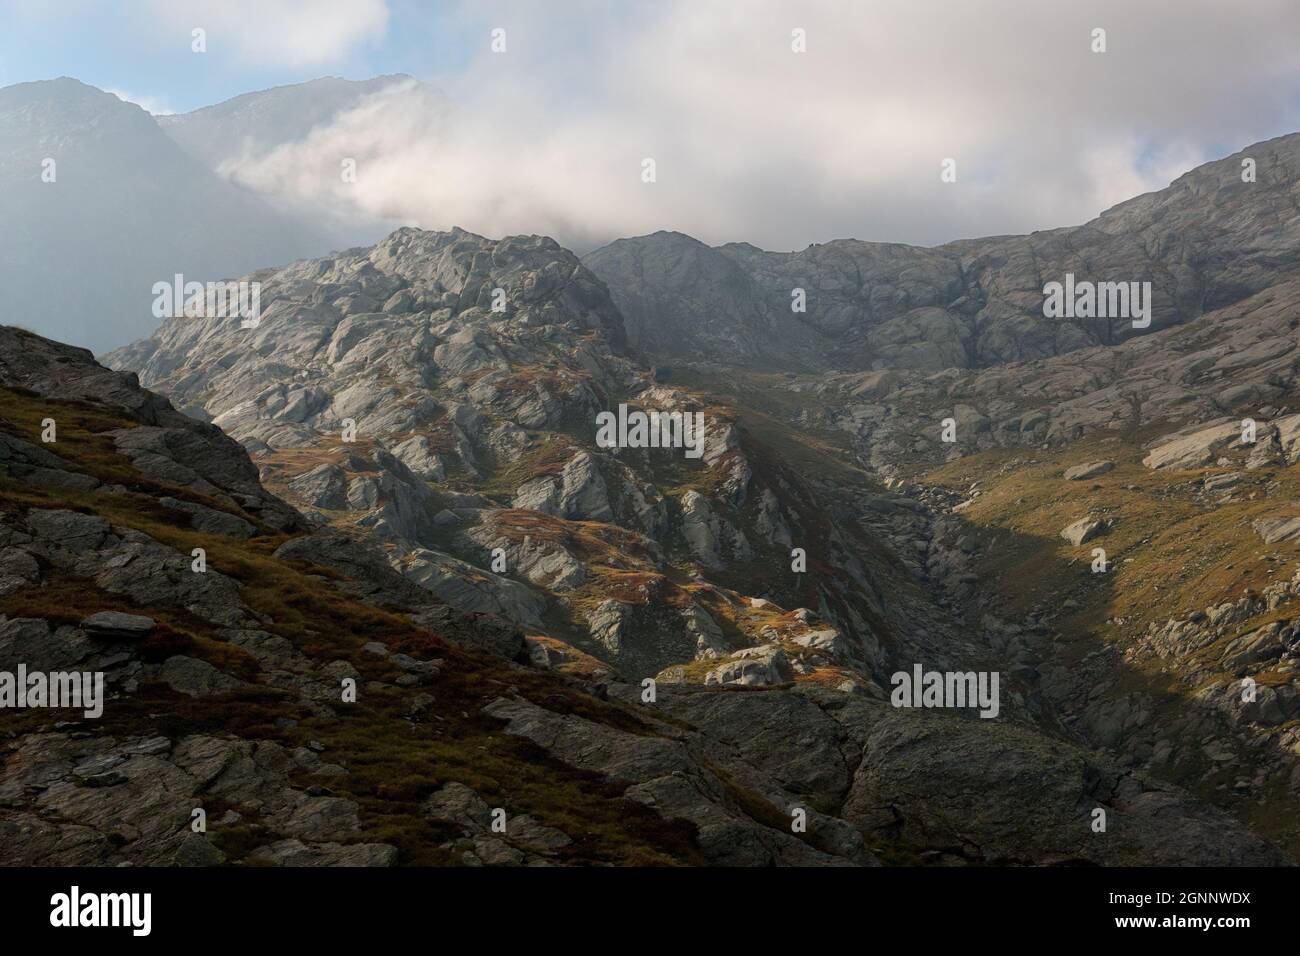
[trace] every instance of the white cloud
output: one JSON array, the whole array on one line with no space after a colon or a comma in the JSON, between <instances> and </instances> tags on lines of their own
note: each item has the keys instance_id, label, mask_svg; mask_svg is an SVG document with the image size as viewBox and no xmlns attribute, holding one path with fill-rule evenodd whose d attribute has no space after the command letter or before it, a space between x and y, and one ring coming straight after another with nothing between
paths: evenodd
<instances>
[{"instance_id":1,"label":"white cloud","mask_svg":"<svg viewBox=\"0 0 1300 956\"><path fill-rule=\"evenodd\" d=\"M170 109L162 98L137 96L115 88L106 88L105 91L116 96L121 100L136 104L152 115L171 115L175 112Z\"/></svg>"},{"instance_id":2,"label":"white cloud","mask_svg":"<svg viewBox=\"0 0 1300 956\"><path fill-rule=\"evenodd\" d=\"M219 56L227 54L246 62L294 67L311 67L329 64L365 45L383 40L390 16L385 0L165 0L146 0L148 9L159 25L171 34L176 42L188 48L194 27L206 30L208 55Z\"/></svg>"},{"instance_id":3,"label":"white cloud","mask_svg":"<svg viewBox=\"0 0 1300 956\"><path fill-rule=\"evenodd\" d=\"M661 228L685 231L711 242L742 240L783 250L842 236L923 243L1080 223L1117 201L1159 187L1200 161L1299 125L1300 31L1292 0L1254 0L1248 11L1216 0L1102 0L1069 6L1020 0L881 0L875 3L663 0L650 6L568 5L466 2L442 24L482 42L467 71L439 78L457 107L410 85L385 91L304 140L240 162L226 172L244 183L318 204L440 228L458 225L489 235L544 231L577 248ZM337 174L341 155L358 159L358 183L344 185ZM506 26L510 52L489 53L488 30ZM958 183L941 184L938 171L945 156L958 160ZM658 183L642 184L639 163L648 155L657 161ZM1089 51L1091 29L1108 30L1108 53ZM807 29L808 53L790 52L792 28ZM265 43L289 40L284 24Z\"/></svg>"}]
</instances>

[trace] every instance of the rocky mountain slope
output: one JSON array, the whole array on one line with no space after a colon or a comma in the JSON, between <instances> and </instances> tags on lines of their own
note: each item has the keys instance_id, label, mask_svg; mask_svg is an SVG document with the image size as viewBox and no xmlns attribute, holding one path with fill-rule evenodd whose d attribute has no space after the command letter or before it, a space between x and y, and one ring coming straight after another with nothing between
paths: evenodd
<instances>
[{"instance_id":1,"label":"rocky mountain slope","mask_svg":"<svg viewBox=\"0 0 1300 956\"><path fill-rule=\"evenodd\" d=\"M265 316L251 333L222 320L165 322L157 335L107 358L239 439L252 452L267 482L319 521L383 544L394 568L451 604L506 617L540 637L561 639L574 649L573 663L603 661L636 678L769 682L794 674L880 693L873 675L886 666L894 629L886 618L907 613L907 602L886 610L881 599L883 569L873 571L861 530L834 519L841 502L868 491L860 475L819 488L746 440L727 409L660 382L623 356L623 323L600 281L550 240L522 236L495 242L463 232L429 233L404 228L375 247L260 275ZM596 415L617 405L703 414L709 423L698 459L678 449L601 448L596 441ZM823 574L790 571L797 546ZM952 643L935 634L936 653L950 654Z\"/></svg>"},{"instance_id":2,"label":"rocky mountain slope","mask_svg":"<svg viewBox=\"0 0 1300 956\"><path fill-rule=\"evenodd\" d=\"M408 606L437 601L461 614L487 614L519 636L503 649L539 680L572 682L640 715L654 730L633 731L588 712L563 713L537 699L481 701L507 735L527 740L573 768L634 784L626 792L676 819L715 820L696 798L742 780L738 799L750 821L785 835L799 799L817 814L818 861L1164 862L1282 860L1275 849L1089 738L1061 688L1042 676L1059 668L1057 638L1042 611L995 601L981 585L982 538L941 499L888 490L852 460L856 434L841 427L843 394L812 390L796 377L751 392L743 375L721 381L707 369L652 372L627 352L624 319L600 280L551 240L401 230L372 248L259 273L265 315L256 330L219 320L179 319L108 359L242 442L269 488L295 504L317 532L285 547L324 565L331 549L296 543L324 536L383 555L372 571L401 584ZM890 674L918 663L930 669L997 669L1003 676L1002 713L996 721L892 708L886 700ZM596 443L596 415L619 406L702 412L709 426L699 460L667 448L605 448ZM727 838L697 837L707 859L732 862L799 861L802 852L761 831L737 844ZM751 769L702 781L678 761L702 754L692 734L735 750ZM1104 835L1088 826L1099 806L1124 819ZM1202 832L1212 822L1245 850ZM648 677L656 678L656 702L642 700ZM648 749L647 735L678 740Z\"/></svg>"},{"instance_id":3,"label":"rocky mountain slope","mask_svg":"<svg viewBox=\"0 0 1300 956\"><path fill-rule=\"evenodd\" d=\"M549 670L509 623L441 603L362 540L317 524L261 488L250 460L216 427L187 418L124 374L97 367L88 353L4 327L0 342L0 670L100 670L110 688L101 718L36 708L6 713L0 747L0 857L6 863L326 865L459 864L870 864L883 861L1270 863L1282 856L1221 813L1023 722L895 710L879 700L806 682L771 688L662 686L654 702L612 670L583 678ZM614 334L599 299L572 273L537 309L569 302L586 324L550 330L554 337ZM1107 834L1088 827L1095 805L1115 814ZM465 237L401 236L398 241L454 245ZM195 570L195 548L205 551L206 569ZM802 811L806 831L789 826Z\"/></svg>"},{"instance_id":4,"label":"rocky mountain slope","mask_svg":"<svg viewBox=\"0 0 1300 956\"><path fill-rule=\"evenodd\" d=\"M1236 304L1297 273L1300 262L1300 133L1257 144L1185 174L1168 188L1121 203L1085 225L1014 236L958 241L934 249L839 239L792 253L767 252L739 242L712 248L676 232L618 240L584 257L585 264L609 286L614 301L627 318L631 344L662 361L708 361L785 371L978 368L1049 357L1098 345L1111 345ZM1063 280L1068 272L1085 281L1152 282L1153 307L1149 331L1117 319L1043 319L1044 283ZM800 288L806 293L806 313L792 312L792 292ZM1255 182L1243 182L1243 161L1253 159Z\"/></svg>"},{"instance_id":5,"label":"rocky mountain slope","mask_svg":"<svg viewBox=\"0 0 1300 956\"><path fill-rule=\"evenodd\" d=\"M1023 691L1080 743L1114 754L1121 764L1189 788L1296 852L1300 845L1300 699L1296 691L1295 589L1300 411L1295 402L1300 296L1295 254L1300 135L1256 145L1191 172L1165 190L1123 203L1084 227L921 250L844 241L785 256L734 245L710 249L686 237L664 235L620 241L585 258L628 314L631 343L719 401L735 402L835 443L836 432L892 498L896 517L863 516L899 556L915 543L921 581L961 613L988 646L1016 651ZM1071 271L1080 279L1152 281L1157 295L1151 330L1044 318L1042 285ZM809 317L789 313L790 288L808 289ZM1242 182L1243 161L1255 160L1258 182Z\"/></svg>"},{"instance_id":6,"label":"rocky mountain slope","mask_svg":"<svg viewBox=\"0 0 1300 956\"><path fill-rule=\"evenodd\" d=\"M1078 348L1054 357L971 368L903 368L823 375L771 374L699 364L676 367L678 377L819 435L839 432L862 464L883 482L901 514L925 513L928 525L963 543L960 563L943 560L928 579L986 633L1003 630L1023 613L1032 628L1007 635L1008 646L1024 645L1025 684L1084 743L1113 752L1124 765L1176 782L1225 807L1294 851L1300 844L1300 699L1297 695L1294 594L1300 520L1297 516L1300 411L1295 402L1300 284L1287 265L1284 238L1296 228L1294 205L1281 204L1260 236L1240 239L1241 257L1275 264L1259 272L1267 287L1178 324L1115 344ZM1251 222L1250 201L1216 198L1206 217L1217 222ZM900 554L915 537L915 522L872 522ZM1174 205L1177 192L1134 201L1139 211ZM923 539L917 546L927 571L935 549ZM1294 190L1294 168L1284 189Z\"/></svg>"}]
</instances>

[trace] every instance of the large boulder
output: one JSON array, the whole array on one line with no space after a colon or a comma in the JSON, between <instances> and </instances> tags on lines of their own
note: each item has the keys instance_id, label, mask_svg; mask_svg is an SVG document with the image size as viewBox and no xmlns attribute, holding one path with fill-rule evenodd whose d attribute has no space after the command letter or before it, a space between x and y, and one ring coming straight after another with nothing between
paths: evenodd
<instances>
[{"instance_id":1,"label":"large boulder","mask_svg":"<svg viewBox=\"0 0 1300 956\"><path fill-rule=\"evenodd\" d=\"M1113 462L1107 461L1096 461L1068 468L1062 476L1067 480L1073 481L1086 480L1100 476L1112 470L1114 466Z\"/></svg>"},{"instance_id":2,"label":"large boulder","mask_svg":"<svg viewBox=\"0 0 1300 956\"><path fill-rule=\"evenodd\" d=\"M1240 442L1242 434L1241 422L1229 421L1206 427L1200 427L1190 431L1184 430L1160 440L1143 460L1143 465L1152 469L1176 468L1181 469L1197 468L1213 463L1220 451Z\"/></svg>"},{"instance_id":3,"label":"large boulder","mask_svg":"<svg viewBox=\"0 0 1300 956\"><path fill-rule=\"evenodd\" d=\"M1104 534L1109 530L1109 523L1104 519L1086 517L1077 520L1069 525L1060 532L1060 536L1066 540L1072 545L1078 546Z\"/></svg>"}]
</instances>

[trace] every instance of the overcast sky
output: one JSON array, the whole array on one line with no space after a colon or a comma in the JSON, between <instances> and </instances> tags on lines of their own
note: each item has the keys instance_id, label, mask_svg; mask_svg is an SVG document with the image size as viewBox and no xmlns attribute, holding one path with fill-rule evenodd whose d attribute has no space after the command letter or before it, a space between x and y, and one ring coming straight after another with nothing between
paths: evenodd
<instances>
[{"instance_id":1,"label":"overcast sky","mask_svg":"<svg viewBox=\"0 0 1300 956\"><path fill-rule=\"evenodd\" d=\"M228 174L255 187L431 228L459 225L487 235L545 232L582 251L615 237L673 228L712 242L745 241L776 250L842 237L926 244L1081 223L1116 202L1165 185L1191 167L1256 141L1300 130L1300 4L1295 0L932 0L654 0L650 2L419 2L415 0L0 0L0 85L67 74L160 111L185 111L249 91L331 74L355 78L404 71L444 92L453 109L445 114L419 89L386 94L273 155L250 155ZM358 182L339 183L339 154L358 158ZM190 30L208 30L208 54L190 53ZM506 53L490 50L492 29L505 28ZM957 182L941 182L941 162L955 159ZM1092 52L1095 28L1106 30L1106 53ZM806 53L791 50L794 29L806 31ZM641 181L645 158L655 159L657 181Z\"/></svg>"}]
</instances>

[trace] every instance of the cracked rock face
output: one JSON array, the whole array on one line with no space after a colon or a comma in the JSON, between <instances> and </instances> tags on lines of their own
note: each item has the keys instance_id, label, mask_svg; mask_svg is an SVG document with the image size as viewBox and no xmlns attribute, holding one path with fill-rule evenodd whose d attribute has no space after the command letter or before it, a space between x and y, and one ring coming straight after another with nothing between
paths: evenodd
<instances>
[{"instance_id":1,"label":"cracked rock face","mask_svg":"<svg viewBox=\"0 0 1300 956\"><path fill-rule=\"evenodd\" d=\"M986 862L1063 863L1085 861L1110 865L1142 860L1165 866L1212 860L1215 865L1275 865L1284 861L1281 853L1258 837L1237 845L1216 843L1212 849L1200 842L1227 822L1224 814L1189 802L1183 794L1093 762L1083 754L1008 727L997 734L982 732L971 721L917 721L906 729L891 725L892 716L869 737L845 807L845 817L868 827L911 829L933 846L949 845L959 857ZM1106 833L1095 833L1081 825L1097 808L1107 812L1111 821ZM978 788L1000 812L986 816L971 803L971 793ZM915 818L908 807L923 807Z\"/></svg>"}]
</instances>

